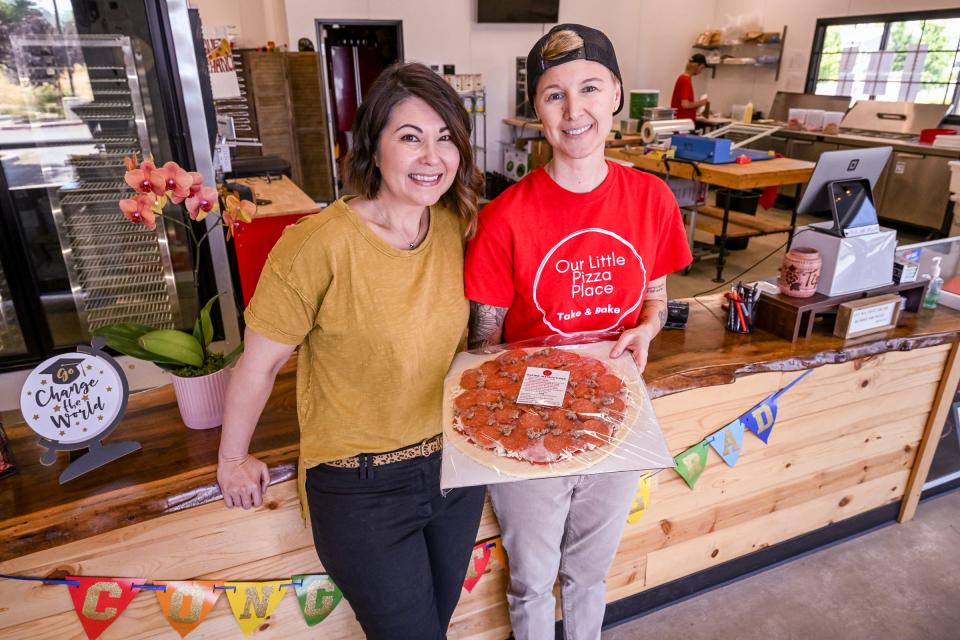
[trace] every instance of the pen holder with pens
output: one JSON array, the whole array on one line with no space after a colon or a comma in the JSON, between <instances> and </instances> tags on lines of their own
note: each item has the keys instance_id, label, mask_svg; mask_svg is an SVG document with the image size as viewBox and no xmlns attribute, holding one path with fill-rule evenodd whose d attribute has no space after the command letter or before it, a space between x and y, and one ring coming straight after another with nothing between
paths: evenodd
<instances>
[{"instance_id":1,"label":"pen holder with pens","mask_svg":"<svg viewBox=\"0 0 960 640\"><path fill-rule=\"evenodd\" d=\"M746 287L739 284L724 295L727 300L727 308L726 329L735 333L748 334L752 332L754 321L756 304L759 296L759 289L755 287Z\"/></svg>"}]
</instances>

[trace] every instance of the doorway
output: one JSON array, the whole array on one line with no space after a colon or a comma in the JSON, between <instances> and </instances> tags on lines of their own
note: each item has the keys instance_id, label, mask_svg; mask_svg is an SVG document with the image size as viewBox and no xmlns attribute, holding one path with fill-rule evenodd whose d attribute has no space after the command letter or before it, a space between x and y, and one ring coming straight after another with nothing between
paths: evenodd
<instances>
[{"instance_id":1,"label":"doorway","mask_svg":"<svg viewBox=\"0 0 960 640\"><path fill-rule=\"evenodd\" d=\"M343 187L343 161L352 146L351 131L357 109L370 85L385 68L403 60L402 21L348 20L326 20L316 19L318 49L321 54L321 65L323 86L327 96L328 119L330 130L331 155L334 159L334 179L337 198Z\"/></svg>"}]
</instances>

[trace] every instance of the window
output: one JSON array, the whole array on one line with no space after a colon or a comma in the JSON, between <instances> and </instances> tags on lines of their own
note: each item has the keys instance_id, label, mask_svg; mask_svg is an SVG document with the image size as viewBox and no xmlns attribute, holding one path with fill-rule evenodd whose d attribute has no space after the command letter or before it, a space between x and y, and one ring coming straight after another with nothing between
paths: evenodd
<instances>
[{"instance_id":1,"label":"window","mask_svg":"<svg viewBox=\"0 0 960 640\"><path fill-rule=\"evenodd\" d=\"M952 105L948 113L960 117L960 80L960 9L818 20L805 92L823 95L849 95L853 100L904 101Z\"/></svg>"}]
</instances>

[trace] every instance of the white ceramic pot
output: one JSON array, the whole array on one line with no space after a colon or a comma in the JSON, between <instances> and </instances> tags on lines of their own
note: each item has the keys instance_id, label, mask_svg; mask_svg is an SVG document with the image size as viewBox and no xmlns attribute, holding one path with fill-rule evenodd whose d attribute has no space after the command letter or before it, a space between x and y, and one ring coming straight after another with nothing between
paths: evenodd
<instances>
[{"instance_id":1,"label":"white ceramic pot","mask_svg":"<svg viewBox=\"0 0 960 640\"><path fill-rule=\"evenodd\" d=\"M208 429L222 425L226 390L230 377L231 368L224 368L214 373L198 377L187 377L171 376L175 393L182 419L185 425L192 429Z\"/></svg>"}]
</instances>

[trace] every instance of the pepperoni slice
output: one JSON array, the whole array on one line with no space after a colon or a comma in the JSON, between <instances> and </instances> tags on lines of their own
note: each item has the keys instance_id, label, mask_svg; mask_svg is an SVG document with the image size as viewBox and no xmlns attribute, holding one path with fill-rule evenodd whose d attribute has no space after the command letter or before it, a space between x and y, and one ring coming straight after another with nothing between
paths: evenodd
<instances>
[{"instance_id":1,"label":"pepperoni slice","mask_svg":"<svg viewBox=\"0 0 960 640\"><path fill-rule=\"evenodd\" d=\"M588 419L591 417L595 417L599 412L598 406L589 400L580 398L573 401L570 406L570 410L576 413L582 419Z\"/></svg>"},{"instance_id":2,"label":"pepperoni slice","mask_svg":"<svg viewBox=\"0 0 960 640\"><path fill-rule=\"evenodd\" d=\"M495 360L490 360L483 363L479 368L488 379L495 376L499 373L500 369L499 363Z\"/></svg>"},{"instance_id":3,"label":"pepperoni slice","mask_svg":"<svg viewBox=\"0 0 960 640\"><path fill-rule=\"evenodd\" d=\"M475 406L464 412L461 416L461 422L465 425L472 427L479 427L491 424L495 424L496 420L494 414L490 410L483 407Z\"/></svg>"},{"instance_id":4,"label":"pepperoni slice","mask_svg":"<svg viewBox=\"0 0 960 640\"><path fill-rule=\"evenodd\" d=\"M509 451L514 452L521 452L529 446L530 442L526 430L516 427L510 431L509 435L502 434L499 439L500 444Z\"/></svg>"},{"instance_id":5,"label":"pepperoni slice","mask_svg":"<svg viewBox=\"0 0 960 640\"><path fill-rule=\"evenodd\" d=\"M521 409L511 402L505 402L503 408L495 410L494 414L498 422L502 424L512 424L518 422L521 415Z\"/></svg>"},{"instance_id":6,"label":"pepperoni slice","mask_svg":"<svg viewBox=\"0 0 960 640\"><path fill-rule=\"evenodd\" d=\"M515 402L519 394L522 382L516 382L503 387L500 391L505 399L512 402Z\"/></svg>"},{"instance_id":7,"label":"pepperoni slice","mask_svg":"<svg viewBox=\"0 0 960 640\"><path fill-rule=\"evenodd\" d=\"M580 437L584 443L590 444L599 447L607 444L611 441L612 426L600 420L587 420L582 427L584 434Z\"/></svg>"},{"instance_id":8,"label":"pepperoni slice","mask_svg":"<svg viewBox=\"0 0 960 640\"><path fill-rule=\"evenodd\" d=\"M569 434L565 433L558 435L548 433L543 438L543 447L553 454L572 453L577 449L575 439Z\"/></svg>"},{"instance_id":9,"label":"pepperoni slice","mask_svg":"<svg viewBox=\"0 0 960 640\"><path fill-rule=\"evenodd\" d=\"M619 392L623 385L623 381L618 377L612 374L606 373L608 374L601 375L597 380L599 388L605 393L612 394Z\"/></svg>"},{"instance_id":10,"label":"pepperoni slice","mask_svg":"<svg viewBox=\"0 0 960 640\"><path fill-rule=\"evenodd\" d=\"M524 430L529 429L541 429L545 428L545 421L535 412L527 410L523 412L518 422L519 427Z\"/></svg>"},{"instance_id":11,"label":"pepperoni slice","mask_svg":"<svg viewBox=\"0 0 960 640\"><path fill-rule=\"evenodd\" d=\"M502 435L496 424L491 425L484 425L477 428L473 436L474 442L480 446L486 448L494 448L499 441Z\"/></svg>"},{"instance_id":12,"label":"pepperoni slice","mask_svg":"<svg viewBox=\"0 0 960 640\"><path fill-rule=\"evenodd\" d=\"M475 390L468 390L458 395L454 400L454 407L459 411L464 411L478 404L478 392Z\"/></svg>"},{"instance_id":13,"label":"pepperoni slice","mask_svg":"<svg viewBox=\"0 0 960 640\"><path fill-rule=\"evenodd\" d=\"M619 396L602 396L599 402L600 407L610 412L622 415L625 410L625 403Z\"/></svg>"},{"instance_id":14,"label":"pepperoni slice","mask_svg":"<svg viewBox=\"0 0 960 640\"><path fill-rule=\"evenodd\" d=\"M494 376L486 378L485 387L489 389L501 390L517 382L513 375L503 372L502 372Z\"/></svg>"},{"instance_id":15,"label":"pepperoni slice","mask_svg":"<svg viewBox=\"0 0 960 640\"><path fill-rule=\"evenodd\" d=\"M563 409L556 409L550 412L549 418L553 423L555 427L567 432L576 429L579 425L575 420L571 418L569 410Z\"/></svg>"},{"instance_id":16,"label":"pepperoni slice","mask_svg":"<svg viewBox=\"0 0 960 640\"><path fill-rule=\"evenodd\" d=\"M520 350L511 350L504 352L497 356L496 360L502 368L504 368L522 363L527 357L527 352Z\"/></svg>"},{"instance_id":17,"label":"pepperoni slice","mask_svg":"<svg viewBox=\"0 0 960 640\"><path fill-rule=\"evenodd\" d=\"M571 351L563 349L555 349L551 357L559 366L565 369L569 369L579 364L582 357Z\"/></svg>"},{"instance_id":18,"label":"pepperoni slice","mask_svg":"<svg viewBox=\"0 0 960 640\"><path fill-rule=\"evenodd\" d=\"M465 389L477 389L481 387L483 382L483 376L480 369L468 369L461 374L460 382L460 386Z\"/></svg>"}]
</instances>

